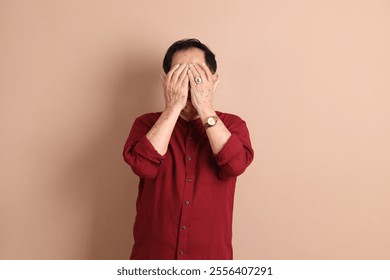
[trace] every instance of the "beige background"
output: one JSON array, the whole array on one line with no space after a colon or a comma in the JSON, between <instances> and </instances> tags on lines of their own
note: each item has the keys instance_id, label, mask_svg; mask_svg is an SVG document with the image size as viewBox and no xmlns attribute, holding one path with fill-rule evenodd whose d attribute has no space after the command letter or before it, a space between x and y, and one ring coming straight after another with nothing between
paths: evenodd
<instances>
[{"instance_id":1,"label":"beige background","mask_svg":"<svg viewBox=\"0 0 390 280\"><path fill-rule=\"evenodd\" d=\"M234 246L236 259L390 259L390 253L390 74L390 0L336 1L255 1L94 1L90 0L52 1L22 1L0 0L0 259L126 259L130 254L138 179L122 159L121 152L134 118L142 113L162 110L163 101L159 78L163 55L171 42L187 37L198 37L216 53L221 81L216 102L216 109L237 114L247 120L255 152L255 161L238 180L234 220Z\"/></svg>"}]
</instances>

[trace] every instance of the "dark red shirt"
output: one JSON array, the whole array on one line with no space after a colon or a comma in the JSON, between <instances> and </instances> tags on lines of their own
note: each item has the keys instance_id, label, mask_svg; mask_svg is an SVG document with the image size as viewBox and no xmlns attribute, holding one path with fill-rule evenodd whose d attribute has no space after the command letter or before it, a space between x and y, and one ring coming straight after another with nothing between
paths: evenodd
<instances>
[{"instance_id":1,"label":"dark red shirt","mask_svg":"<svg viewBox=\"0 0 390 280\"><path fill-rule=\"evenodd\" d=\"M135 120L124 148L123 155L125 160L131 167L134 173L140 177L139 186L139 192L136 204L137 213L134 226L134 244L130 259L233 259L232 240L232 222L234 194L237 176L243 173L247 166L252 162L254 154L250 141L248 130L244 121L236 115L216 112L232 135L217 156L213 154L204 126L199 118L188 122L179 117L172 134L167 153L163 156L159 154L145 136L162 113L151 113L140 116Z\"/></svg>"}]
</instances>

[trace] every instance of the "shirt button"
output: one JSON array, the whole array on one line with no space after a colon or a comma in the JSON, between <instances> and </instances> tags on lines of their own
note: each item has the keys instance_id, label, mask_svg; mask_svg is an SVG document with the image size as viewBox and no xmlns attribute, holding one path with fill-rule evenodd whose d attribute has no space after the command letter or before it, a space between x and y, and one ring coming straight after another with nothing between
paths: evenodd
<instances>
[{"instance_id":1,"label":"shirt button","mask_svg":"<svg viewBox=\"0 0 390 280\"><path fill-rule=\"evenodd\" d=\"M180 254L183 255L184 255L184 250L180 250Z\"/></svg>"},{"instance_id":2,"label":"shirt button","mask_svg":"<svg viewBox=\"0 0 390 280\"><path fill-rule=\"evenodd\" d=\"M193 159L192 158L191 156L188 156L188 159L189 161Z\"/></svg>"},{"instance_id":3,"label":"shirt button","mask_svg":"<svg viewBox=\"0 0 390 280\"><path fill-rule=\"evenodd\" d=\"M182 229L185 230L188 228L184 225L183 227L182 225Z\"/></svg>"},{"instance_id":4,"label":"shirt button","mask_svg":"<svg viewBox=\"0 0 390 280\"><path fill-rule=\"evenodd\" d=\"M188 182L192 182L192 178L188 178Z\"/></svg>"},{"instance_id":5,"label":"shirt button","mask_svg":"<svg viewBox=\"0 0 390 280\"><path fill-rule=\"evenodd\" d=\"M188 206L190 203L190 201L186 201L185 204Z\"/></svg>"}]
</instances>

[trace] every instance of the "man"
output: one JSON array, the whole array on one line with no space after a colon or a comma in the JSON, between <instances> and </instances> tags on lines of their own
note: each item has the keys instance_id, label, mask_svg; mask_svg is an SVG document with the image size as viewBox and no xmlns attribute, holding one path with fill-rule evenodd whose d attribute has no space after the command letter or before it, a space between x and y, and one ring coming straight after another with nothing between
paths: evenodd
<instances>
[{"instance_id":1,"label":"man","mask_svg":"<svg viewBox=\"0 0 390 280\"><path fill-rule=\"evenodd\" d=\"M145 114L135 120L124 148L123 155L125 160L131 167L134 173L140 177L138 198L136 204L137 212L134 228L134 244L130 259L232 259L232 223L233 203L236 179L252 161L254 154L245 122L237 116L215 111L213 105L213 100L219 80L216 71L217 66L214 55L206 46L196 39L187 39L176 42L168 49L163 62L163 68L166 75L161 76L165 100L165 108L162 112Z\"/></svg>"}]
</instances>

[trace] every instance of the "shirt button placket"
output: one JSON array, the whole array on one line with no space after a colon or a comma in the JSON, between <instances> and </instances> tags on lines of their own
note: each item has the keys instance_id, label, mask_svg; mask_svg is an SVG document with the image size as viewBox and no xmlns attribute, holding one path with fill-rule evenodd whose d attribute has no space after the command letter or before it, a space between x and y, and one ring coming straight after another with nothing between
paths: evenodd
<instances>
[{"instance_id":1,"label":"shirt button placket","mask_svg":"<svg viewBox=\"0 0 390 280\"><path fill-rule=\"evenodd\" d=\"M192 128L190 124L188 137L185 140L185 170L186 180L183 187L183 200L181 216L180 223L180 229L178 238L178 242L177 259L187 259L190 251L188 248L188 242L190 231L190 222L191 204L193 193L193 186L194 180L193 175L194 173L195 163L194 159L196 147L196 142L191 135L192 135Z\"/></svg>"}]
</instances>

